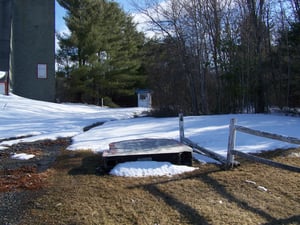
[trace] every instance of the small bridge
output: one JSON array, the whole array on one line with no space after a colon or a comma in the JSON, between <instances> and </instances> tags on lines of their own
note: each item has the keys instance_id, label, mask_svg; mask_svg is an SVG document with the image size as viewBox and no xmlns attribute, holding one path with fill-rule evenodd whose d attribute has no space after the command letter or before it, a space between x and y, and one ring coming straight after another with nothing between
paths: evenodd
<instances>
[{"instance_id":1,"label":"small bridge","mask_svg":"<svg viewBox=\"0 0 300 225\"><path fill-rule=\"evenodd\" d=\"M109 150L103 152L102 158L103 158L104 169L109 170L113 168L116 164L124 162L133 161L165 161L180 165L185 165L192 166L192 148L189 147L175 140L171 139L158 139L144 138L142 139L136 139L110 143L109 146Z\"/></svg>"}]
</instances>

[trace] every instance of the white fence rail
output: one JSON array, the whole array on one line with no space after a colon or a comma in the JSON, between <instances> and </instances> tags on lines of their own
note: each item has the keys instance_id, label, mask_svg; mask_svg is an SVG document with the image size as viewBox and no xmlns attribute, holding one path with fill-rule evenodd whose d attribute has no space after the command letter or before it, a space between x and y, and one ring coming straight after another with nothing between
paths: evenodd
<instances>
[{"instance_id":1,"label":"white fence rail","mask_svg":"<svg viewBox=\"0 0 300 225\"><path fill-rule=\"evenodd\" d=\"M200 146L187 138L185 138L184 133L184 123L183 114L179 114L179 128L180 142L185 144L193 148L193 151L199 154L201 154L208 157L220 162L221 164L225 166L227 162L227 158L217 153L205 148ZM238 162L233 162L236 163Z\"/></svg>"},{"instance_id":2,"label":"white fence rail","mask_svg":"<svg viewBox=\"0 0 300 225\"><path fill-rule=\"evenodd\" d=\"M273 139L277 140L294 144L299 144L300 146L300 139L292 137L288 137L276 134L269 133L256 130L245 127L240 126L236 124L236 119L231 119L229 129L228 147L227 156L227 168L233 167L235 164L234 156L237 156L260 163L279 168L289 170L295 172L300 172L300 168L298 167L288 165L276 162L266 159L252 155L239 151L235 150L236 136L236 132L238 131L249 134L262 137Z\"/></svg>"}]
</instances>

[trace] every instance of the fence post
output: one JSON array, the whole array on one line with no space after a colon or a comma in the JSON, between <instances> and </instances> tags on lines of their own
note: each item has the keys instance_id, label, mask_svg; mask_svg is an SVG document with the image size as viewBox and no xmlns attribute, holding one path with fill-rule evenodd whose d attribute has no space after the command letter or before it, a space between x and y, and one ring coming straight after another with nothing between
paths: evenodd
<instances>
[{"instance_id":1,"label":"fence post","mask_svg":"<svg viewBox=\"0 0 300 225\"><path fill-rule=\"evenodd\" d=\"M227 154L227 169L228 169L234 165L234 156L231 151L234 150L235 146L236 138L236 131L235 127L236 123L236 118L235 120L234 118L230 120L229 131L228 145Z\"/></svg>"},{"instance_id":2,"label":"fence post","mask_svg":"<svg viewBox=\"0 0 300 225\"><path fill-rule=\"evenodd\" d=\"M179 116L179 128L180 142L183 143L184 135L184 124L183 117L183 113L180 113Z\"/></svg>"}]
</instances>

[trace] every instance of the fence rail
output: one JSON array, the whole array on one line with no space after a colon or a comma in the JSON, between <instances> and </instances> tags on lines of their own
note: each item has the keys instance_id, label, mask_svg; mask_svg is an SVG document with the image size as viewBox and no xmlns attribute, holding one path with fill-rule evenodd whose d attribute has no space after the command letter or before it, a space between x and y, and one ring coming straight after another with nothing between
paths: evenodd
<instances>
[{"instance_id":1,"label":"fence rail","mask_svg":"<svg viewBox=\"0 0 300 225\"><path fill-rule=\"evenodd\" d=\"M201 154L208 157L220 162L222 165L226 165L227 161L226 157L223 157L223 156L216 153L212 151L202 147L188 139L189 138L183 138L181 142L193 148L193 151L199 154Z\"/></svg>"},{"instance_id":2,"label":"fence rail","mask_svg":"<svg viewBox=\"0 0 300 225\"><path fill-rule=\"evenodd\" d=\"M193 148L193 151L199 154L201 154L208 157L213 159L219 162L223 165L225 166L227 163L227 158L217 153L205 148L200 146L187 138L185 138L184 133L184 125L183 114L179 114L179 128L180 142L185 144ZM239 163L235 161L232 163L236 164Z\"/></svg>"},{"instance_id":3,"label":"fence rail","mask_svg":"<svg viewBox=\"0 0 300 225\"><path fill-rule=\"evenodd\" d=\"M256 130L241 126L237 125L235 125L235 129L238 131L245 133L262 137L271 138L269 139L279 140L285 142L291 143L294 144L299 144L300 146L300 139L295 138L293 137L289 137L276 134L274 134L266 132Z\"/></svg>"},{"instance_id":4,"label":"fence rail","mask_svg":"<svg viewBox=\"0 0 300 225\"><path fill-rule=\"evenodd\" d=\"M300 139L292 137L288 137L276 134L265 132L260 131L237 125L236 124L236 119L231 119L229 129L228 147L227 156L227 168L233 167L234 165L234 156L236 155L240 157L260 163L261 163L278 168L284 169L295 172L300 172L300 168L298 167L288 165L276 162L266 159L252 155L239 151L235 150L236 135L236 131L238 131L249 134L262 137L273 139L277 140L294 144L300 144Z\"/></svg>"}]
</instances>

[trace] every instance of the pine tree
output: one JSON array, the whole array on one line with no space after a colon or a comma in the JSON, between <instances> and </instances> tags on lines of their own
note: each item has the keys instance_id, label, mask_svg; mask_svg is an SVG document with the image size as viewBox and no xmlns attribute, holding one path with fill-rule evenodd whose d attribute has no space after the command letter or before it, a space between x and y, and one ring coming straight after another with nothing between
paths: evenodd
<instances>
[{"instance_id":1,"label":"pine tree","mask_svg":"<svg viewBox=\"0 0 300 225\"><path fill-rule=\"evenodd\" d=\"M66 24L70 31L70 35L59 36L59 42L60 48L58 54L60 61L69 62L67 66L64 65L65 72L68 72L70 90L74 93L74 98L78 101L84 101L98 104L101 98L111 99L121 105L123 103L118 101L124 97L134 95L134 90L144 82L144 76L140 73L141 63L139 55L140 50L143 45L144 38L142 34L138 32L134 23L131 17L121 10L117 3L103 0L58 0L59 4L67 10L67 15L65 18Z\"/></svg>"}]
</instances>

